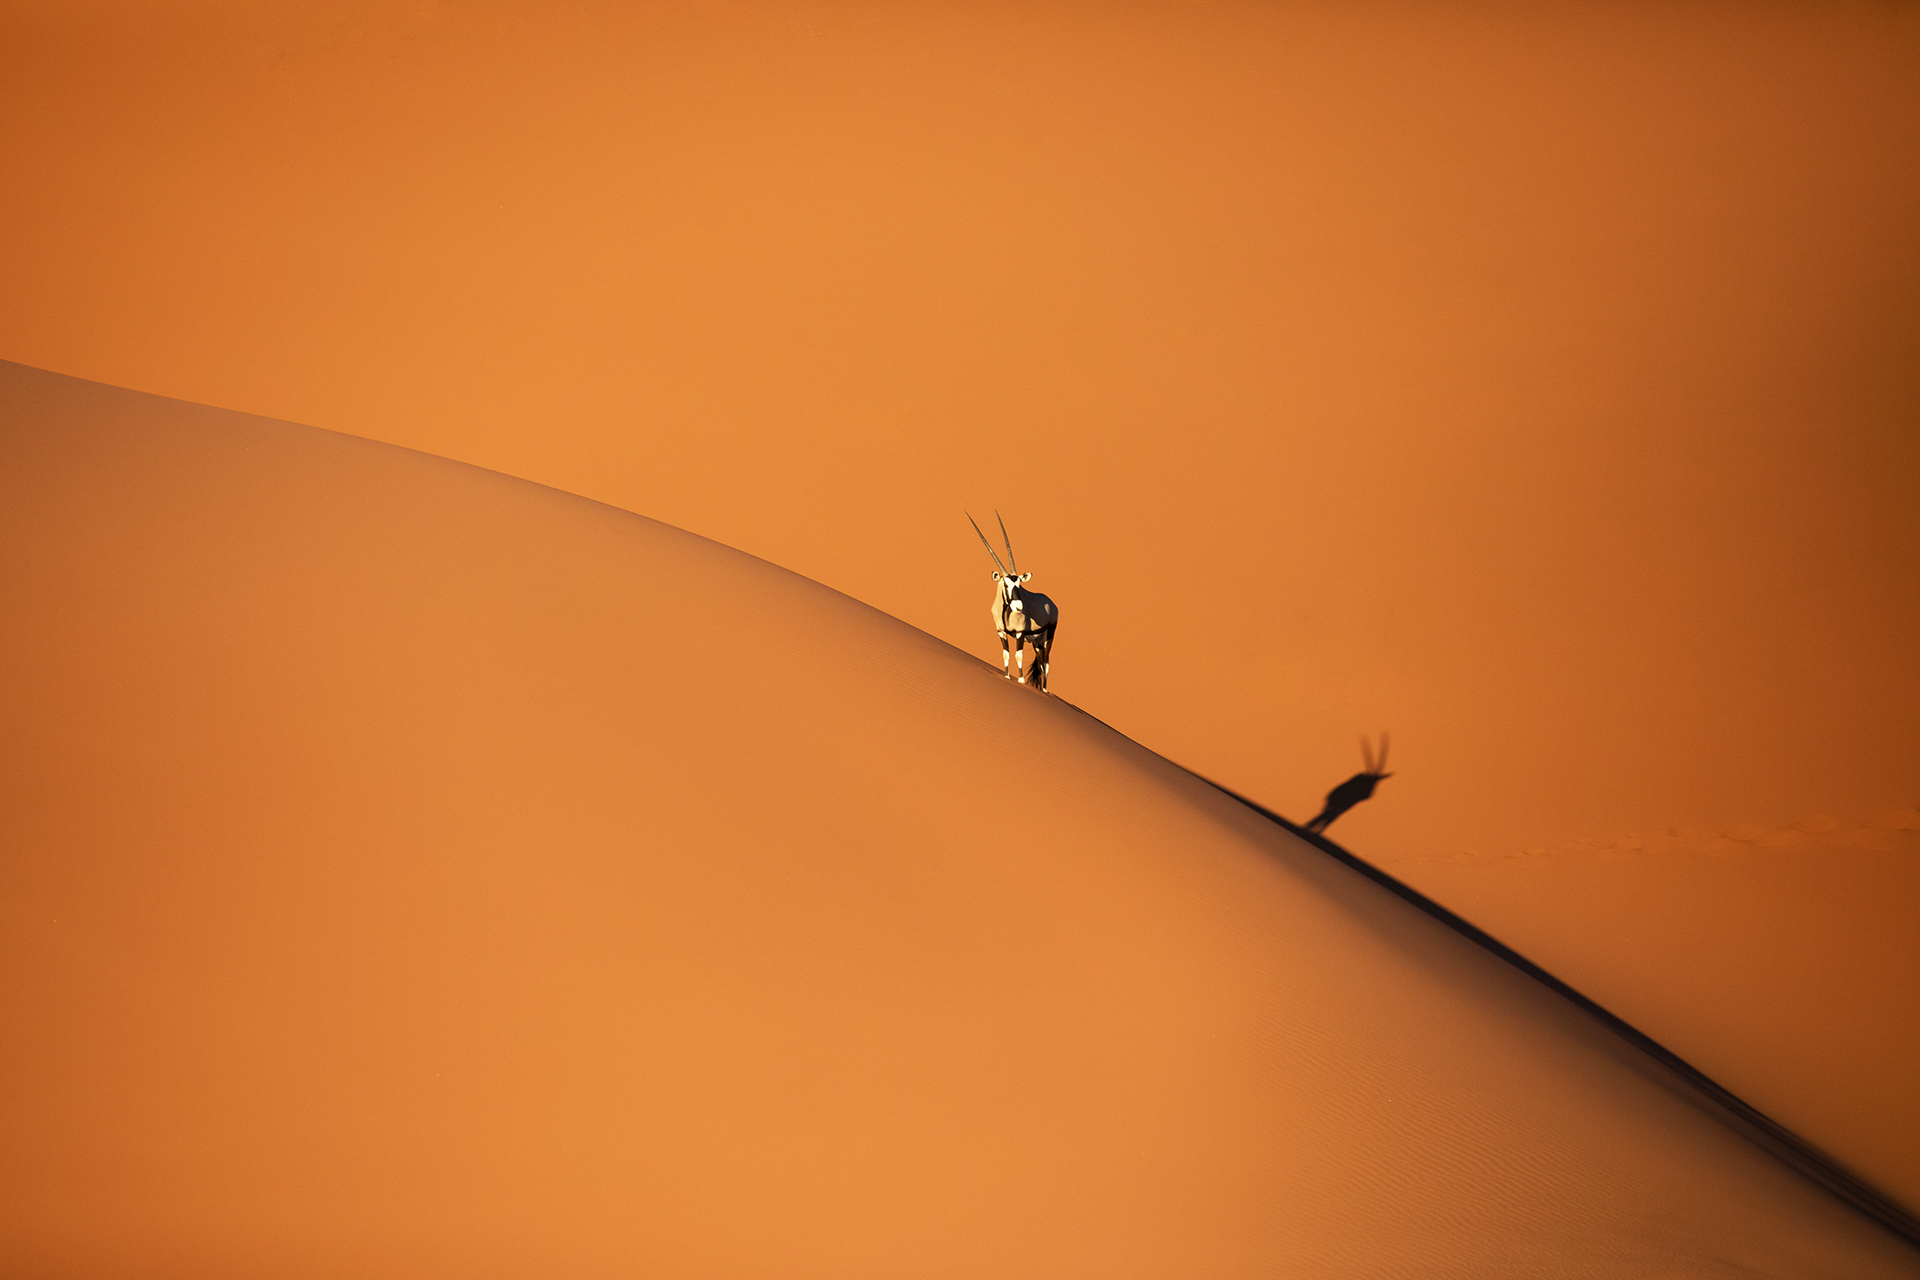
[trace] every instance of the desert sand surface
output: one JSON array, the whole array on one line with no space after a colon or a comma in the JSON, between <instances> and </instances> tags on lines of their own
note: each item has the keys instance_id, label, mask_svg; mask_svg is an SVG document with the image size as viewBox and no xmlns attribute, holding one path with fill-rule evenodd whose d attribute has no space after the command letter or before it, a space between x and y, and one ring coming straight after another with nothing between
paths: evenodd
<instances>
[{"instance_id":1,"label":"desert sand surface","mask_svg":"<svg viewBox=\"0 0 1920 1280\"><path fill-rule=\"evenodd\" d=\"M1391 728L1402 769L1381 800L1345 818L1347 840L1386 856L1496 852L1653 830L1871 814L1920 804L1920 381L1920 165L1920 9L1910 4L992 3L285 0L285 4L20 1L0 8L0 238L0 359L411 446L603 500L768 558L997 662L979 614L988 563L959 514L1003 509L1037 586L1063 603L1058 692L1171 757L1298 817L1358 765L1357 734Z\"/></svg>"},{"instance_id":2,"label":"desert sand surface","mask_svg":"<svg viewBox=\"0 0 1920 1280\"><path fill-rule=\"evenodd\" d=\"M1920 801L1920 325L1920 8L1910 4L939 3L909 6L818 0L699 4L460 0L165 4L26 0L0 7L0 295L0 359L339 430L471 462L644 513L786 566L996 662L980 609L988 564L959 514L1005 510L1027 566L1064 609L1055 689L1156 750L1298 819L1357 766L1356 736L1393 729L1397 776L1338 826L1340 840L1392 865L1685 828L1785 827L1822 812L1861 822ZM1874 1074L1827 1079L1825 1098L1859 1098L1855 1132L1895 1109L1920 1130L1911 1061L1875 1059L1878 1026L1816 1021ZM1668 986L1702 1005L1699 1027L1767 996L1735 981L1739 960L1675 949ZM1480 898L1490 927L1633 933L1570 897ZM1775 942L1705 893L1706 932L1763 957ZM1852 928L1808 951L1835 990L1856 984ZM1739 1033L1766 1054L1814 1033L1765 1016ZM1902 927L1866 948L1920 967L1920 930Z\"/></svg>"},{"instance_id":3,"label":"desert sand surface","mask_svg":"<svg viewBox=\"0 0 1920 1280\"><path fill-rule=\"evenodd\" d=\"M1912 1089L1920 908L1907 844L1771 846L1726 832L1784 833L1823 813L1867 833L1920 799L1920 325L1920 6L1876 3L1651 6L1176 3L864 5L845 0L686 4L457 0L174 4L24 0L0 7L0 358L424 449L639 511L790 568L997 663L982 617L988 564L958 513L1004 509L1035 583L1065 607L1055 688L1154 750L1299 819L1357 765L1356 735L1392 728L1396 776L1331 833L1517 944L1908 1202L1920 1204L1920 1096Z\"/></svg>"},{"instance_id":4,"label":"desert sand surface","mask_svg":"<svg viewBox=\"0 0 1920 1280\"><path fill-rule=\"evenodd\" d=\"M1771 1157L1576 1008L1426 915L1074 707L1010 684L973 656L814 581L668 525L493 472L356 438L0 365L5 777L0 984L0 1250L17 1275L1146 1275L1917 1276L1920 1254Z\"/></svg>"},{"instance_id":5,"label":"desert sand surface","mask_svg":"<svg viewBox=\"0 0 1920 1280\"><path fill-rule=\"evenodd\" d=\"M1669 1047L1770 1115L1819 1144L1906 1205L1920 1204L1920 1115L1910 1086L1920 1061L1920 892L1920 813L1882 813L1857 826L1820 814L1785 829L1735 828L1738 840L1703 831L1627 835L1605 847L1538 849L1507 858L1461 857L1386 865L1388 871L1482 926Z\"/></svg>"}]
</instances>

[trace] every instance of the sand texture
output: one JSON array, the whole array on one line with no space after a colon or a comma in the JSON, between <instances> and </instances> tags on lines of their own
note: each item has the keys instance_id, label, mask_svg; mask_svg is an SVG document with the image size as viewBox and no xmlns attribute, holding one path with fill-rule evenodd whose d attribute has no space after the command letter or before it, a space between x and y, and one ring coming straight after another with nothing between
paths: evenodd
<instances>
[{"instance_id":1,"label":"sand texture","mask_svg":"<svg viewBox=\"0 0 1920 1280\"><path fill-rule=\"evenodd\" d=\"M1920 1111L1913 1084L1920 1067L1920 832L1871 827L1805 834L1796 844L1777 832L1724 853L1662 848L1557 851L1533 857L1437 860L1387 869L1485 928L1669 1047L1908 1206L1920 1205Z\"/></svg>"},{"instance_id":2,"label":"sand texture","mask_svg":"<svg viewBox=\"0 0 1920 1280\"><path fill-rule=\"evenodd\" d=\"M1093 2L369 0L20 0L0 6L0 305L0 358L101 382L333 429L485 467L648 515L793 570L997 664L983 617L989 561L960 514L1005 513L1024 566L1064 612L1053 690L1155 751L1297 820L1360 766L1357 736L1392 730L1394 777L1332 833L1560 974L1912 1207L1920 1192L1920 844L1771 842L1824 814L1870 843L1920 800L1920 145L1920 4L1719 5Z\"/></svg>"},{"instance_id":3,"label":"sand texture","mask_svg":"<svg viewBox=\"0 0 1920 1280\"><path fill-rule=\"evenodd\" d=\"M980 602L990 564L959 513L1004 511L1024 565L1064 610L1055 691L1172 758L1297 818L1358 767L1357 735L1392 729L1396 779L1339 824L1343 841L1383 859L1508 851L1630 832L1857 814L1920 804L1920 326L1920 5L1892 3L1466 5L1069 0L895 5L856 0L633 4L618 0L21 1L0 7L0 241L0 357L97 381L344 431L484 466L646 514L786 566L997 663Z\"/></svg>"},{"instance_id":4,"label":"sand texture","mask_svg":"<svg viewBox=\"0 0 1920 1280\"><path fill-rule=\"evenodd\" d=\"M29 1276L1782 1276L1920 1276L1920 1254L1772 1159L1574 1007L1397 898L1071 706L1010 685L973 657L807 578L657 522L488 471L369 441L0 365L0 751L0 1271Z\"/></svg>"}]
</instances>

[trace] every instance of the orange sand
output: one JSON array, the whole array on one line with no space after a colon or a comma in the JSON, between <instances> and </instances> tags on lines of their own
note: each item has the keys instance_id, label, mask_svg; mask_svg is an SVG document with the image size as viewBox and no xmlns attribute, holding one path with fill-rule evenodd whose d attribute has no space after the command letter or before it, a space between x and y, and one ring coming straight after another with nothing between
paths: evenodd
<instances>
[{"instance_id":1,"label":"orange sand","mask_svg":"<svg viewBox=\"0 0 1920 1280\"><path fill-rule=\"evenodd\" d=\"M903 623L775 566L655 522L505 476L371 442L0 366L6 823L0 968L0 1252L14 1272L54 1275L1165 1275L1916 1276L1920 1256L1783 1169L1545 989L1146 750Z\"/></svg>"},{"instance_id":2,"label":"orange sand","mask_svg":"<svg viewBox=\"0 0 1920 1280\"><path fill-rule=\"evenodd\" d=\"M631 4L623 0L27 1L0 8L0 298L0 359L402 443L615 503L771 559L997 662L980 620L988 566L959 513L1004 509L1024 559L1063 609L1057 689L1145 743L1296 816L1358 765L1357 734L1392 728L1402 769L1388 792L1344 821L1356 846L1401 857L1519 848L1679 823L1718 828L1920 803L1920 379L1920 165L1920 7L1883 3L1469 5L796 0Z\"/></svg>"},{"instance_id":3,"label":"orange sand","mask_svg":"<svg viewBox=\"0 0 1920 1280\"><path fill-rule=\"evenodd\" d=\"M1748 843L1719 840L1712 852L1654 838L1642 849L1564 850L1515 859L1459 859L1388 866L1392 873L1463 914L1642 1029L1775 1118L1816 1142L1908 1205L1920 1204L1920 1113L1913 1087L1920 1042L1920 832L1872 827L1823 833L1773 832Z\"/></svg>"},{"instance_id":4,"label":"orange sand","mask_svg":"<svg viewBox=\"0 0 1920 1280\"><path fill-rule=\"evenodd\" d=\"M645 512L788 566L997 662L981 618L988 566L957 513L1006 509L1027 566L1066 610L1055 687L1146 744L1299 818L1358 764L1357 734L1392 727L1398 775L1332 832L1512 939L1914 1203L1920 1183L1910 1012L1920 967L1911 865L1850 854L1507 863L1503 854L1679 825L1776 829L1821 810L1859 818L1920 802L1920 381L1920 166L1920 8L1909 5L1506 6L960 3L908 7L802 0L717 5L350 0L281 4L21 1L0 8L0 357L416 446ZM1472 848L1497 864L1425 864Z\"/></svg>"}]
</instances>

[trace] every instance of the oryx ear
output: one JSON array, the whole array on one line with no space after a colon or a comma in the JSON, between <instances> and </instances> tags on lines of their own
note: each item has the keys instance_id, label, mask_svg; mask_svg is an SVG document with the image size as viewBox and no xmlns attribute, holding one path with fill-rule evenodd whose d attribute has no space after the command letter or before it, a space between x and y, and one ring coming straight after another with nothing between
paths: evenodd
<instances>
[{"instance_id":1,"label":"oryx ear","mask_svg":"<svg viewBox=\"0 0 1920 1280\"><path fill-rule=\"evenodd\" d=\"M1019 576L1019 581L1023 583L1031 578L1031 574L1029 571L1028 573L1024 573Z\"/></svg>"}]
</instances>

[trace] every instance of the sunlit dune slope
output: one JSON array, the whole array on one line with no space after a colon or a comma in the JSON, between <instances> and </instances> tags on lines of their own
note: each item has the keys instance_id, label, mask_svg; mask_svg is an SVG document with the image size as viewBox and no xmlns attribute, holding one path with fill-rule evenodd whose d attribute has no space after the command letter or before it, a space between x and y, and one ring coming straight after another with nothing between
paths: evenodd
<instances>
[{"instance_id":1,"label":"sunlit dune slope","mask_svg":"<svg viewBox=\"0 0 1920 1280\"><path fill-rule=\"evenodd\" d=\"M1920 1255L1762 1153L1569 1005L1408 905L1135 744L902 623L785 570L649 520L482 470L361 440L0 365L6 826L0 859L0 1270L41 1276L477 1276L1920 1275Z\"/></svg>"},{"instance_id":2,"label":"sunlit dune slope","mask_svg":"<svg viewBox=\"0 0 1920 1280\"><path fill-rule=\"evenodd\" d=\"M1663 835L1634 848L1555 850L1528 857L1451 859L1389 866L1389 870L1501 938L1672 1049L1908 1206L1920 1205L1920 1098L1914 1094L1920 1051L1920 832L1879 825L1804 833L1788 830L1706 853ZM1914 820L1890 813L1881 822Z\"/></svg>"}]
</instances>

